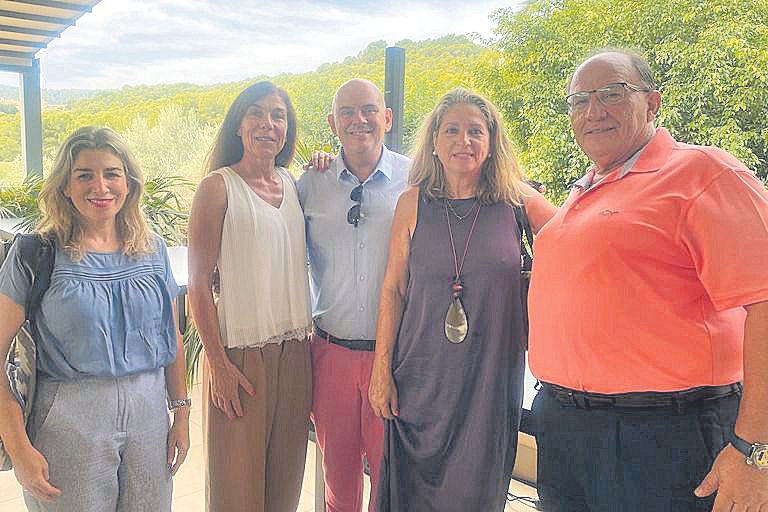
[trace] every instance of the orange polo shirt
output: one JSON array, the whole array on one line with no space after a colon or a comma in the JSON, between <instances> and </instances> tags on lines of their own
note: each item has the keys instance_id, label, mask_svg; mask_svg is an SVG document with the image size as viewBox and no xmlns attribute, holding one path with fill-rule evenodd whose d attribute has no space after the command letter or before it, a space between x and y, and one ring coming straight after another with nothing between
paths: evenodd
<instances>
[{"instance_id":1,"label":"orange polo shirt","mask_svg":"<svg viewBox=\"0 0 768 512\"><path fill-rule=\"evenodd\" d=\"M760 181L736 158L717 148L678 144L665 129L659 129L629 170L618 168L590 188L576 184L566 202L538 234L529 299L530 331L529 365L539 380L578 390L601 393L680 390L703 385L721 385L741 380L745 305L768 300L768 193Z\"/></svg>"}]
</instances>

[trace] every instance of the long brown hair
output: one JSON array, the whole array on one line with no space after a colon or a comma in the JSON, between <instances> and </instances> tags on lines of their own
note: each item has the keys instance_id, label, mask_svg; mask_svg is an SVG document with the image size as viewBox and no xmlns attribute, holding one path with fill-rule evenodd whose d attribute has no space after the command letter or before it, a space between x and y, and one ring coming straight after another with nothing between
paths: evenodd
<instances>
[{"instance_id":1,"label":"long brown hair","mask_svg":"<svg viewBox=\"0 0 768 512\"><path fill-rule=\"evenodd\" d=\"M287 130L285 144L275 158L275 165L286 168L291 164L296 148L297 131L295 110L286 91L267 81L262 81L251 85L240 93L229 108L214 141L211 151L207 160L206 170L209 173L223 167L233 165L242 159L244 150L241 138L237 135L237 131L248 108L262 98L272 94L277 94L285 103L287 110Z\"/></svg>"}]
</instances>

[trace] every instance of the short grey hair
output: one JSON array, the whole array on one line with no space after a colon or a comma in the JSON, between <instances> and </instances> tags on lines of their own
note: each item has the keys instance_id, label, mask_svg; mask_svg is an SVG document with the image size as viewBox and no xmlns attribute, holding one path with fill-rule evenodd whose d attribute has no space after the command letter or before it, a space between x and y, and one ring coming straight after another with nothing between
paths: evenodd
<instances>
[{"instance_id":1,"label":"short grey hair","mask_svg":"<svg viewBox=\"0 0 768 512\"><path fill-rule=\"evenodd\" d=\"M577 69L586 61L596 56L604 54L613 53L623 55L629 60L631 65L640 78L643 85L652 90L657 90L658 85L649 64L646 59L637 52L630 49L613 47L606 47L591 52L587 57L582 60L576 68ZM571 75L567 87L569 92L575 74L575 70Z\"/></svg>"}]
</instances>

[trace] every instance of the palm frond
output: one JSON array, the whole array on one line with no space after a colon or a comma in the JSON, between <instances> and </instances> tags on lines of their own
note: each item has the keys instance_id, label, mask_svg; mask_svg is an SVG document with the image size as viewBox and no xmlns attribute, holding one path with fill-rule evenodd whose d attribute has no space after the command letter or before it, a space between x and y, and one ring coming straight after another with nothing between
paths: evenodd
<instances>
[{"instance_id":1,"label":"palm frond","mask_svg":"<svg viewBox=\"0 0 768 512\"><path fill-rule=\"evenodd\" d=\"M41 216L38 201L39 194L44 181L42 177L35 175L28 175L22 183L11 187L7 187L0 190L0 217L5 218L20 218L20 222L14 228L26 231L31 231L33 227L37 224Z\"/></svg>"},{"instance_id":2,"label":"palm frond","mask_svg":"<svg viewBox=\"0 0 768 512\"><path fill-rule=\"evenodd\" d=\"M187 324L187 328L183 336L183 342L185 358L185 377L187 388L191 388L197 380L197 376L200 358L202 353L203 347L199 334L194 324L190 319Z\"/></svg>"},{"instance_id":3,"label":"palm frond","mask_svg":"<svg viewBox=\"0 0 768 512\"><path fill-rule=\"evenodd\" d=\"M144 212L152 230L161 235L169 245L186 245L186 225L188 218L188 212L185 207L181 192L185 189L191 189L193 185L192 181L182 176L166 175L161 174L148 178L145 182L145 192L143 202Z\"/></svg>"}]
</instances>

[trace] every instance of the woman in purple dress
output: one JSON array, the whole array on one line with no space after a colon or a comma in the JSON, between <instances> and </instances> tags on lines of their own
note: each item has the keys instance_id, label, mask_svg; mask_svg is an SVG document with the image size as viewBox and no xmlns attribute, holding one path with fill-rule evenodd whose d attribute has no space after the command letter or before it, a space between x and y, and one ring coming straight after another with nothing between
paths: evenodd
<instances>
[{"instance_id":1,"label":"woman in purple dress","mask_svg":"<svg viewBox=\"0 0 768 512\"><path fill-rule=\"evenodd\" d=\"M513 207L524 202L535 232L553 215L555 208L524 182L495 108L487 99L460 88L445 95L424 123L417 143L410 179L411 187L400 197L393 222L388 265L382 289L377 332L376 356L368 395L375 412L388 420L377 510L402 512L503 511L515 457L524 375L523 319L520 297L520 237Z\"/></svg>"}]
</instances>

